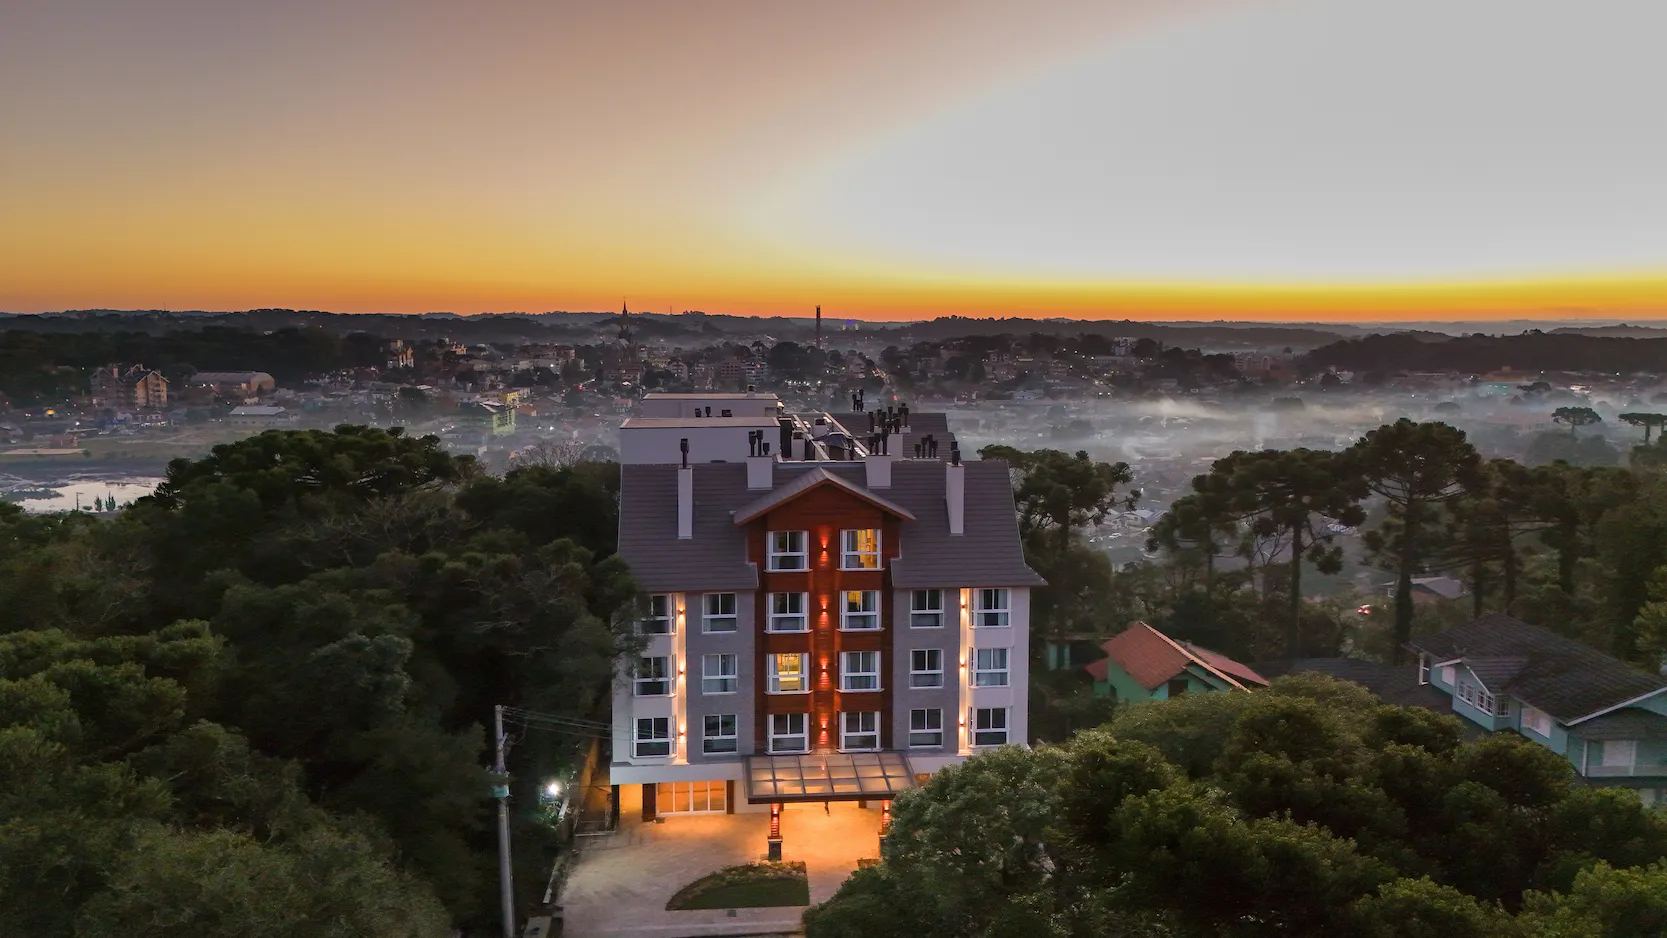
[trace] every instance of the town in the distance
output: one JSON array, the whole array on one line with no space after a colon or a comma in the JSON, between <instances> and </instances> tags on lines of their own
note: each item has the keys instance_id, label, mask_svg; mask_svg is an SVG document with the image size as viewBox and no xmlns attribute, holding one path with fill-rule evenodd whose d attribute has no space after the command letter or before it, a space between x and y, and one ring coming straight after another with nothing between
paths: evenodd
<instances>
[{"instance_id":1,"label":"town in the distance","mask_svg":"<svg viewBox=\"0 0 1667 938\"><path fill-rule=\"evenodd\" d=\"M185 907L252 922L283 884L324 881L352 935L864 935L1439 935L1484 938L1662 935L1667 919L1667 327L1618 323L1364 325L940 319L910 323L626 311L457 316L87 311L0 319L0 766L0 804L35 824L0 836L48 873L0 857L1 922L23 934L105 934L87 923L156 921ZM178 890L228 868L251 889Z\"/></svg>"}]
</instances>

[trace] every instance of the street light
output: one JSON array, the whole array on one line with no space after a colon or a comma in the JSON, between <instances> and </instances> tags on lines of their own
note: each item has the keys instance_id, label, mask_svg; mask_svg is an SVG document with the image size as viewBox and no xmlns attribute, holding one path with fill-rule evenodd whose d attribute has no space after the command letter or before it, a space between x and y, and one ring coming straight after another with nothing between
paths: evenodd
<instances>
[{"instance_id":1,"label":"street light","mask_svg":"<svg viewBox=\"0 0 1667 938\"><path fill-rule=\"evenodd\" d=\"M562 783L558 780L551 780L544 786L544 793L547 798L553 800L560 797L562 790Z\"/></svg>"}]
</instances>

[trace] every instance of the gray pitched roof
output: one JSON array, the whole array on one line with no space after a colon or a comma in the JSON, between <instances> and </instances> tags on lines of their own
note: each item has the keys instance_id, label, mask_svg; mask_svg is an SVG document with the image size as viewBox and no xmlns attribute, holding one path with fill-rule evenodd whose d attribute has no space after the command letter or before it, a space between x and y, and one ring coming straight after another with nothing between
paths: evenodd
<instances>
[{"instance_id":1,"label":"gray pitched roof","mask_svg":"<svg viewBox=\"0 0 1667 938\"><path fill-rule=\"evenodd\" d=\"M1418 670L1416 665L1394 666L1353 658L1326 658L1283 659L1253 663L1252 667L1267 678L1305 673L1318 673L1362 685L1387 704L1398 706L1417 706L1446 713L1452 710L1451 698L1437 688L1418 684Z\"/></svg>"},{"instance_id":2,"label":"gray pitched roof","mask_svg":"<svg viewBox=\"0 0 1667 938\"><path fill-rule=\"evenodd\" d=\"M808 485L799 478L819 470L886 500L914 517L903 522L899 557L890 566L891 582L896 588L1045 586L1045 582L1024 563L1008 469L1001 460L965 463L965 534L949 535L945 487L946 467L942 461L903 459L892 464L892 486L877 491L865 489L866 472L861 462L819 465L778 461L774 466L775 492L792 485ZM676 465L622 465L619 553L629 564L640 588L649 592L756 589L759 581L757 568L746 559L745 529L734 524L732 513L759 501L760 492L747 490L744 463L695 464L692 539L676 537Z\"/></svg>"},{"instance_id":3,"label":"gray pitched roof","mask_svg":"<svg viewBox=\"0 0 1667 938\"><path fill-rule=\"evenodd\" d=\"M1659 739L1667 736L1667 716L1638 708L1625 708L1579 724L1573 731L1579 738L1596 740L1607 739Z\"/></svg>"},{"instance_id":4,"label":"gray pitched roof","mask_svg":"<svg viewBox=\"0 0 1667 938\"><path fill-rule=\"evenodd\" d=\"M1466 656L1464 663L1489 691L1496 693L1509 685L1529 663L1528 657L1472 657Z\"/></svg>"},{"instance_id":5,"label":"gray pitched roof","mask_svg":"<svg viewBox=\"0 0 1667 938\"><path fill-rule=\"evenodd\" d=\"M735 510L733 514L733 523L741 525L822 484L831 484L867 501L896 516L906 520L915 520L915 516L905 508L842 476L832 473L820 466L799 474L786 485L778 485L770 492Z\"/></svg>"},{"instance_id":6,"label":"gray pitched roof","mask_svg":"<svg viewBox=\"0 0 1667 938\"><path fill-rule=\"evenodd\" d=\"M640 589L650 592L746 590L758 587L757 567L747 560L745 532L733 525L729 510L748 500L745 463L696 465L693 475L694 505L691 540L677 539L677 467L673 465L621 465L619 553L628 563Z\"/></svg>"},{"instance_id":7,"label":"gray pitched roof","mask_svg":"<svg viewBox=\"0 0 1667 938\"><path fill-rule=\"evenodd\" d=\"M1502 659L1521 659L1522 663L1501 687L1495 687L1478 672L1479 676L1495 694L1503 693L1543 710L1567 724L1667 688L1667 677L1647 674L1579 642L1502 614L1490 613L1466 624L1411 641L1412 647L1441 661L1460 659L1500 674L1504 669L1496 664Z\"/></svg>"}]
</instances>

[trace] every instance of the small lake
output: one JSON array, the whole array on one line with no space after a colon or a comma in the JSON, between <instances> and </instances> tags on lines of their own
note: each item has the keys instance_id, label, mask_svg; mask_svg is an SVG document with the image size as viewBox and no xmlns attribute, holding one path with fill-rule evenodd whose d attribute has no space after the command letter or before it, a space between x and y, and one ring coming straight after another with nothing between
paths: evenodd
<instances>
[{"instance_id":1,"label":"small lake","mask_svg":"<svg viewBox=\"0 0 1667 938\"><path fill-rule=\"evenodd\" d=\"M96 510L99 502L107 500L119 506L124 506L144 496L152 494L156 486L163 481L160 477L83 478L73 477L51 480L33 481L0 475L0 490L6 501L20 505L26 512L37 513L76 510Z\"/></svg>"}]
</instances>

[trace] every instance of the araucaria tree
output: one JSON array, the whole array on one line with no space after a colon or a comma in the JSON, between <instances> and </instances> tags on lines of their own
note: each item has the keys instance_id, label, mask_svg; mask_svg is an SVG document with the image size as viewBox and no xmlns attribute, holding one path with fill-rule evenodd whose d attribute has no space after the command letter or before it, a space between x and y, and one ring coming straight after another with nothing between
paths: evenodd
<instances>
[{"instance_id":1,"label":"araucaria tree","mask_svg":"<svg viewBox=\"0 0 1667 938\"><path fill-rule=\"evenodd\" d=\"M1345 454L1364 479L1369 489L1387 502L1390 516L1386 529L1368 534L1367 545L1376 553L1393 557L1397 575L1394 605L1393 657L1400 664L1406 653L1405 646L1411 635L1413 616L1412 579L1425 560L1437 507L1461 494L1478 480L1480 457L1463 432L1442 422L1418 423L1404 418L1369 432Z\"/></svg>"},{"instance_id":2,"label":"araucaria tree","mask_svg":"<svg viewBox=\"0 0 1667 938\"><path fill-rule=\"evenodd\" d=\"M1333 573L1341 568L1342 548L1334 545L1333 524L1355 527L1364 522L1366 513L1359 503L1368 495L1367 485L1352 461L1336 453L1301 448L1292 450L1238 451L1213 463L1211 472L1193 479L1194 490L1200 503L1220 506L1226 515L1245 525L1251 534L1264 537L1289 536L1290 561L1289 615L1285 635L1285 655L1301 656L1302 564L1305 559L1323 573Z\"/></svg>"},{"instance_id":3,"label":"araucaria tree","mask_svg":"<svg viewBox=\"0 0 1667 938\"><path fill-rule=\"evenodd\" d=\"M1023 533L1051 527L1061 549L1068 547L1075 529L1102 521L1118 506L1132 507L1139 494L1137 489L1120 494L1118 489L1131 483L1132 473L1127 463L1094 462L1084 450L1072 455L1051 448L1028 452L993 444L980 450L980 457L1005 459L1018 476L1015 495Z\"/></svg>"},{"instance_id":4,"label":"araucaria tree","mask_svg":"<svg viewBox=\"0 0 1667 938\"><path fill-rule=\"evenodd\" d=\"M1602 418L1595 410L1589 407L1577 407L1568 406L1557 408L1553 414L1553 421L1570 426L1571 436L1575 435L1579 427L1602 423Z\"/></svg>"},{"instance_id":5,"label":"araucaria tree","mask_svg":"<svg viewBox=\"0 0 1667 938\"><path fill-rule=\"evenodd\" d=\"M1624 413L1619 415L1619 419L1634 426L1643 427L1645 434L1644 445L1648 446L1651 440L1652 430L1667 426L1667 414L1651 413Z\"/></svg>"}]
</instances>

